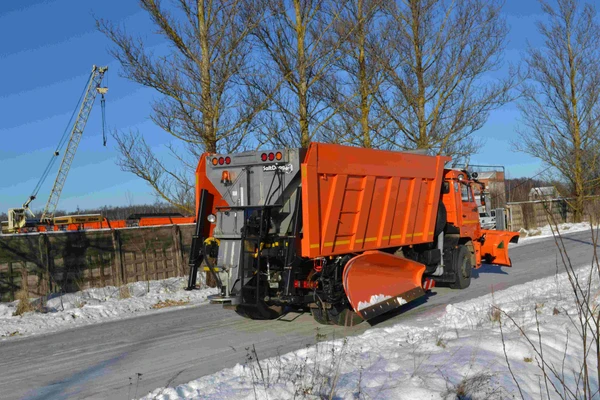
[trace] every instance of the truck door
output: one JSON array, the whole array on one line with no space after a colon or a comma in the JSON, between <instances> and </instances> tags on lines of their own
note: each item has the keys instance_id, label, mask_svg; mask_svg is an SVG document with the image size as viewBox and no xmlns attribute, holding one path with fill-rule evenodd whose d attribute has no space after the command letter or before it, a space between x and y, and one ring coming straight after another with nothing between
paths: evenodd
<instances>
[{"instance_id":1,"label":"truck door","mask_svg":"<svg viewBox=\"0 0 600 400\"><path fill-rule=\"evenodd\" d=\"M475 232L479 224L479 215L477 206L471 186L466 182L460 180L461 212L461 219L462 223L461 228L461 236L467 236L472 238L476 237Z\"/></svg>"}]
</instances>

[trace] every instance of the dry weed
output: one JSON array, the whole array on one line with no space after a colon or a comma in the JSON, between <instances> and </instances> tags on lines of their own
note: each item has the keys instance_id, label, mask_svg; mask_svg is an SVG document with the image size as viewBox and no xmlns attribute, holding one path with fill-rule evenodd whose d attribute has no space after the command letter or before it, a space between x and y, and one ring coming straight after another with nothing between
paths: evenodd
<instances>
[{"instance_id":1,"label":"dry weed","mask_svg":"<svg viewBox=\"0 0 600 400\"><path fill-rule=\"evenodd\" d=\"M153 309L158 309L177 306L181 306L189 304L189 300L173 300L167 299L169 300L162 301L162 300L152 306Z\"/></svg>"},{"instance_id":2,"label":"dry weed","mask_svg":"<svg viewBox=\"0 0 600 400\"><path fill-rule=\"evenodd\" d=\"M87 304L84 300L80 299L76 299L78 300L75 300L74 305L76 308L82 308Z\"/></svg>"},{"instance_id":3,"label":"dry weed","mask_svg":"<svg viewBox=\"0 0 600 400\"><path fill-rule=\"evenodd\" d=\"M557 315L561 313L560 312L556 307L553 309L553 315Z\"/></svg>"},{"instance_id":4,"label":"dry weed","mask_svg":"<svg viewBox=\"0 0 600 400\"><path fill-rule=\"evenodd\" d=\"M481 372L474 375L465 377L457 384L450 388L447 394L451 394L455 395L457 400L468 400L477 398L496 399L503 399L505 394L501 386L493 379L493 375L488 373Z\"/></svg>"},{"instance_id":5,"label":"dry weed","mask_svg":"<svg viewBox=\"0 0 600 400\"><path fill-rule=\"evenodd\" d=\"M489 312L490 321L493 322L498 322L500 321L501 313L500 309L495 306L492 306Z\"/></svg>"},{"instance_id":6,"label":"dry weed","mask_svg":"<svg viewBox=\"0 0 600 400\"><path fill-rule=\"evenodd\" d=\"M132 295L130 289L128 285L123 285L125 286L121 286L119 290L119 298L122 299L127 299L132 297Z\"/></svg>"},{"instance_id":7,"label":"dry weed","mask_svg":"<svg viewBox=\"0 0 600 400\"><path fill-rule=\"evenodd\" d=\"M35 310L35 308L29 300L27 291L21 290L16 293L16 298L19 302L15 311L12 316L20 316L25 313L30 312Z\"/></svg>"}]
</instances>

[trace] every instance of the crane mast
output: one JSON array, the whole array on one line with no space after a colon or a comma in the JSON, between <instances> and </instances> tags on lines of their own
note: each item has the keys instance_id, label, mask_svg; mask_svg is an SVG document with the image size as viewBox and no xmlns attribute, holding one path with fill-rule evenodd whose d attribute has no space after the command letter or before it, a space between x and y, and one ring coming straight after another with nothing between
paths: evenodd
<instances>
[{"instance_id":1,"label":"crane mast","mask_svg":"<svg viewBox=\"0 0 600 400\"><path fill-rule=\"evenodd\" d=\"M109 90L101 85L104 75L109 67L99 67L94 65L74 124L53 187L44 209L40 218L41 222L48 222L53 218L69 171L93 105L96 97L99 92L102 96Z\"/></svg>"}]
</instances>

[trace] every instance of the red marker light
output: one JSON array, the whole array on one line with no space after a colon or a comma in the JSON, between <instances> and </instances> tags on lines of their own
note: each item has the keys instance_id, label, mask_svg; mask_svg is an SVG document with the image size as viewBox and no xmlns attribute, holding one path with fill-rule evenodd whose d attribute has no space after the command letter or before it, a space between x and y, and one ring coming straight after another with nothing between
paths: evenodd
<instances>
[{"instance_id":1,"label":"red marker light","mask_svg":"<svg viewBox=\"0 0 600 400\"><path fill-rule=\"evenodd\" d=\"M275 158L275 157L274 153L269 153L268 157L269 161L273 161Z\"/></svg>"},{"instance_id":2,"label":"red marker light","mask_svg":"<svg viewBox=\"0 0 600 400\"><path fill-rule=\"evenodd\" d=\"M268 154L264 153L261 155L261 159L263 162L267 161L268 156L266 155Z\"/></svg>"},{"instance_id":3,"label":"red marker light","mask_svg":"<svg viewBox=\"0 0 600 400\"><path fill-rule=\"evenodd\" d=\"M223 165L225 161L223 157L220 157L218 160L219 165Z\"/></svg>"},{"instance_id":4,"label":"red marker light","mask_svg":"<svg viewBox=\"0 0 600 400\"><path fill-rule=\"evenodd\" d=\"M225 156L225 164L229 165L231 163L231 159L228 155L226 158Z\"/></svg>"}]
</instances>

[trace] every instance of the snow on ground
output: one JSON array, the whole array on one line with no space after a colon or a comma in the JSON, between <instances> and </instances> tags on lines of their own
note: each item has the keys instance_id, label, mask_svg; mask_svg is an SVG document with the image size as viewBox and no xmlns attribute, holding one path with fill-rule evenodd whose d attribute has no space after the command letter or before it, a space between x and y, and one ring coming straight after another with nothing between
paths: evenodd
<instances>
[{"instance_id":1,"label":"snow on ground","mask_svg":"<svg viewBox=\"0 0 600 400\"><path fill-rule=\"evenodd\" d=\"M552 227L549 225L545 225L547 226L527 230L523 228L519 231L520 234L519 243L529 241L533 239L545 238L553 236L552 230L556 231L556 227ZM580 223L564 223L558 225L558 231L562 234L566 234L574 232L588 231L592 230L589 222L582 222Z\"/></svg>"},{"instance_id":2,"label":"snow on ground","mask_svg":"<svg viewBox=\"0 0 600 400\"><path fill-rule=\"evenodd\" d=\"M373 328L359 336L324 342L278 357L263 360L260 354L249 351L247 362L174 388L160 388L148 394L144 399L290 399L294 398L379 399L495 399L520 398L519 390L512 378L505 359L503 341L510 366L525 399L556 398L583 398L581 392L575 392L574 376L579 376L582 344L573 321L578 321L568 276L564 273L516 286L475 299L451 305L418 318L408 319L391 327ZM495 306L509 314L539 349L536 319L539 323L544 359L556 367L574 395L558 396L551 385L558 384L556 377L546 386L539 364L540 358L516 326L502 316L502 332L499 322L500 314ZM592 301L597 304L600 288L597 277L591 280ZM589 269L579 271L585 282ZM596 377L596 370L592 361L590 375ZM598 388L598 382L592 377L592 386Z\"/></svg>"},{"instance_id":3,"label":"snow on ground","mask_svg":"<svg viewBox=\"0 0 600 400\"><path fill-rule=\"evenodd\" d=\"M59 295L49 298L45 307L41 308L44 312L28 312L20 316L13 316L18 304L18 300L10 303L0 303L0 340L5 340L9 337L40 334L96 323L153 313L184 306L191 306L206 303L208 295L217 293L217 289L206 289L190 291L183 290L187 283L187 278L170 278L164 280L140 282L130 284L121 288L109 286L102 288L87 289L79 292Z\"/></svg>"}]
</instances>

